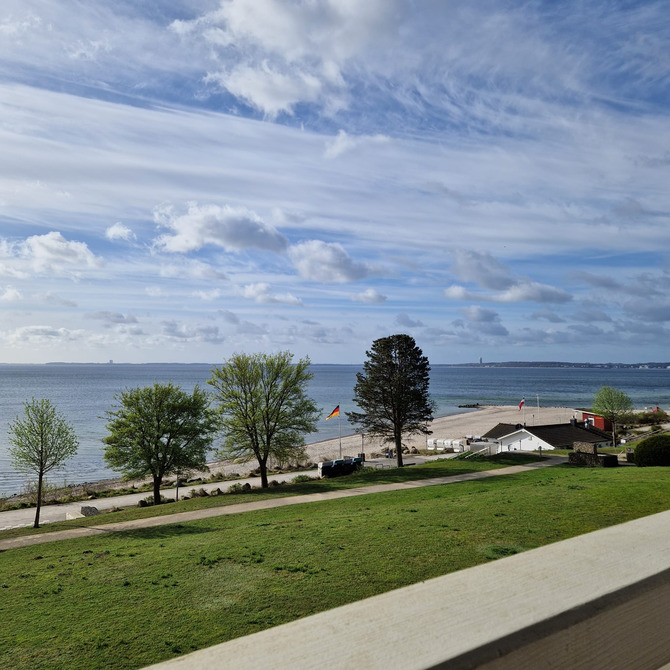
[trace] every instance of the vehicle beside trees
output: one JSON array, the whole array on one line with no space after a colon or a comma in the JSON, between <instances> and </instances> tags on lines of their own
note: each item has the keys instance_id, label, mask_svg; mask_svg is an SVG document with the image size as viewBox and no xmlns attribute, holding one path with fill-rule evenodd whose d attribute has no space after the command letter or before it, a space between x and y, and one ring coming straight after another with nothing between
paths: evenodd
<instances>
[{"instance_id":1,"label":"vehicle beside trees","mask_svg":"<svg viewBox=\"0 0 670 670\"><path fill-rule=\"evenodd\" d=\"M319 410L307 393L307 385L314 375L309 369L310 361L307 356L294 364L292 354L286 350L275 354L236 354L212 370L212 376L208 382L215 390L215 397L224 442L219 454L223 458L251 460L255 457L259 466L262 488L268 488L268 463L271 458L280 461L304 459L305 435L316 431Z\"/></svg>"},{"instance_id":2,"label":"vehicle beside trees","mask_svg":"<svg viewBox=\"0 0 670 670\"><path fill-rule=\"evenodd\" d=\"M111 468L121 472L125 479L152 478L154 504L161 504L160 489L164 476L171 474L184 475L190 470L206 470L207 455L212 443L217 427L216 413L211 409L208 394L196 385L192 393L188 393L171 383L127 389L115 397L119 406L107 412L107 429L110 434L105 438L104 459Z\"/></svg>"},{"instance_id":3,"label":"vehicle beside trees","mask_svg":"<svg viewBox=\"0 0 670 670\"><path fill-rule=\"evenodd\" d=\"M76 454L79 444L73 427L48 399L37 400L33 398L24 404L24 413L22 418L17 417L9 425L8 435L10 444L9 451L12 465L19 471L37 475L36 512L33 527L38 528L43 495L44 477L47 473L59 467L67 460Z\"/></svg>"},{"instance_id":4,"label":"vehicle beside trees","mask_svg":"<svg viewBox=\"0 0 670 670\"><path fill-rule=\"evenodd\" d=\"M354 388L354 400L362 412L348 412L348 420L356 426L356 431L379 437L394 444L398 467L403 467L402 448L402 434L432 434L427 425L432 420L435 406L429 396L430 368L429 361L412 337L406 334L396 334L373 341L370 351L366 352L367 359L363 365L363 371L356 374L357 381Z\"/></svg>"}]
</instances>

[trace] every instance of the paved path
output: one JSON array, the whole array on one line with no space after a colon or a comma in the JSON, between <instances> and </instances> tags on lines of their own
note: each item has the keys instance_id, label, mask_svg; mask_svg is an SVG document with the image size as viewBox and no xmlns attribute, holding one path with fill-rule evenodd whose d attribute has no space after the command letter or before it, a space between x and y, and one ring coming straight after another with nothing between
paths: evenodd
<instances>
[{"instance_id":1,"label":"paved path","mask_svg":"<svg viewBox=\"0 0 670 670\"><path fill-rule=\"evenodd\" d=\"M67 539L173 524L214 517L320 501L351 497L382 492L402 490L481 479L530 471L567 462L563 457L551 457L544 461L527 465L512 466L500 469L397 483L376 485L333 491L257 501L226 506L178 513L129 521L113 523L97 526L93 525L46 533L0 540L0 551Z\"/></svg>"},{"instance_id":2,"label":"paved path","mask_svg":"<svg viewBox=\"0 0 670 670\"><path fill-rule=\"evenodd\" d=\"M62 521L67 519L82 517L80 510L82 506L93 506L102 511L118 507L123 508L137 505L139 501L152 496L151 492L145 491L135 493L88 500L82 500L70 503L42 505L40 519L40 525ZM34 524L35 511L34 507L0 512L0 531L23 527L30 527ZM260 487L260 477L249 477L219 482L200 484L188 484L179 488L180 497L190 494L191 490L204 488L209 493L219 488L225 492L231 485L248 483L253 487ZM306 475L316 478L318 472L314 469L309 471L270 475L268 479L283 482L291 481L298 475ZM405 462L419 464L451 456L446 454L432 456L415 456L405 457ZM394 467L396 463L395 459L381 459L366 460L366 465L379 468L384 467ZM160 490L161 494L168 499L174 499L176 492L174 486Z\"/></svg>"}]
</instances>

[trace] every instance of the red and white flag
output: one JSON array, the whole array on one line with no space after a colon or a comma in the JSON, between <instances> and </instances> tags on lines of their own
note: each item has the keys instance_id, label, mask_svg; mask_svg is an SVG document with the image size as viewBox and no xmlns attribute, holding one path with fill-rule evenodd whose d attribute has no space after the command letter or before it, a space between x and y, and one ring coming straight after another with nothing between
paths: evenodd
<instances>
[{"instance_id":1,"label":"red and white flag","mask_svg":"<svg viewBox=\"0 0 670 670\"><path fill-rule=\"evenodd\" d=\"M519 412L525 404L525 397L523 397L519 404Z\"/></svg>"}]
</instances>

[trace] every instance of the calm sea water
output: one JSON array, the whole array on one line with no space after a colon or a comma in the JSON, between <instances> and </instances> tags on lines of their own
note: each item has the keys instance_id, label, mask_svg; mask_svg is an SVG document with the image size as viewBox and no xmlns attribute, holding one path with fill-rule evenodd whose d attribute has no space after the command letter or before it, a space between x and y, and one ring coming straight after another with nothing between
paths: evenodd
<instances>
[{"instance_id":1,"label":"calm sea water","mask_svg":"<svg viewBox=\"0 0 670 670\"><path fill-rule=\"evenodd\" d=\"M31 398L48 398L73 425L80 442L79 452L62 470L51 474L50 479L53 483L94 481L118 475L104 466L102 440L106 433L105 412L113 406L115 396L124 389L171 381L190 392L197 383L206 389L212 366L204 364L90 365L53 364L49 365L0 365L0 495L8 495L22 490L26 477L11 468L8 453L7 429L9 421L22 414L24 401ZM503 368L458 368L436 365L431 370L431 394L438 407L437 416L459 413L458 405L474 403L507 405L516 404L525 396L528 410L539 403L544 406L589 407L596 391L604 384L626 391L637 408L659 405L666 410L670 405L670 370L641 369ZM361 367L352 365L313 365L314 378L310 386L310 394L323 411L317 433L308 437L308 442L337 437L339 427L336 418L326 422L325 418L339 403L342 413L342 435L353 433L345 417L346 412L357 409L352 400L356 373Z\"/></svg>"}]
</instances>

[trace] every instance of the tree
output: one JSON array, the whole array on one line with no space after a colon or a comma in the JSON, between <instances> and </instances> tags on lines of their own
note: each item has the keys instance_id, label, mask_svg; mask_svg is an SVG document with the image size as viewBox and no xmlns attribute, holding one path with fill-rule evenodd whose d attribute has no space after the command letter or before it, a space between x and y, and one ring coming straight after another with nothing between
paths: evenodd
<instances>
[{"instance_id":1,"label":"tree","mask_svg":"<svg viewBox=\"0 0 670 670\"><path fill-rule=\"evenodd\" d=\"M375 340L370 351L366 352L368 359L364 364L362 373L357 373L357 382L354 388L354 400L363 411L348 413L348 421L358 425L357 432L364 432L378 436L395 445L398 466L402 468L402 434L431 434L426 425L433 419L434 403L429 397L429 362L411 336L404 334L397 334Z\"/></svg>"},{"instance_id":2,"label":"tree","mask_svg":"<svg viewBox=\"0 0 670 670\"><path fill-rule=\"evenodd\" d=\"M267 470L269 457L280 460L304 456L304 434L315 432L319 410L306 392L306 388L313 375L309 370L310 361L308 356L293 364L293 355L287 351L274 354L235 354L220 367L212 369L212 378L207 382L215 388L224 436L224 444L220 453L221 457L251 459L255 457L259 465L262 487L268 487Z\"/></svg>"},{"instance_id":3,"label":"tree","mask_svg":"<svg viewBox=\"0 0 670 670\"><path fill-rule=\"evenodd\" d=\"M15 420L9 424L9 449L12 464L17 470L37 474L37 495L34 528L39 528L39 520L42 501L43 480L46 473L61 466L65 461L76 454L79 444L73 427L56 409L48 399L37 400L33 398L24 404L24 415L22 419L17 416Z\"/></svg>"},{"instance_id":4,"label":"tree","mask_svg":"<svg viewBox=\"0 0 670 670\"><path fill-rule=\"evenodd\" d=\"M616 446L616 425L626 421L631 418L633 406L630 397L623 391L607 386L603 386L594 396L592 411L602 416L610 421L612 425L612 446Z\"/></svg>"},{"instance_id":5,"label":"tree","mask_svg":"<svg viewBox=\"0 0 670 670\"><path fill-rule=\"evenodd\" d=\"M126 479L152 477L154 504L160 504L160 488L165 475L183 473L191 469L206 470L206 458L217 426L215 413L211 410L208 395L196 385L193 392L189 394L171 383L155 385L125 390L115 397L119 406L106 412L108 418L107 429L110 434L104 438L105 446L104 459L112 469L122 472Z\"/></svg>"}]
</instances>

